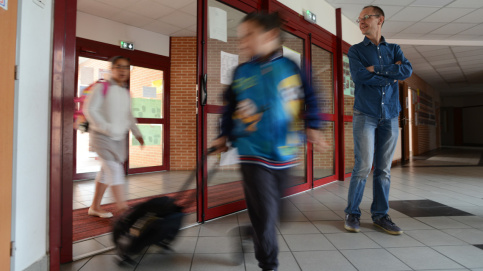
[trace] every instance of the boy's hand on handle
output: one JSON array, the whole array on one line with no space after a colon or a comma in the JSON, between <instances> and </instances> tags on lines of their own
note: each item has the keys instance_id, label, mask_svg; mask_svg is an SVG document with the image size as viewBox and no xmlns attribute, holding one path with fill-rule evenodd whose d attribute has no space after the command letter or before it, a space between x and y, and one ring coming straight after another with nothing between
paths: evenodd
<instances>
[{"instance_id":1,"label":"boy's hand on handle","mask_svg":"<svg viewBox=\"0 0 483 271\"><path fill-rule=\"evenodd\" d=\"M401 65L402 63L402 61L396 61L395 64L397 65Z\"/></svg>"},{"instance_id":2,"label":"boy's hand on handle","mask_svg":"<svg viewBox=\"0 0 483 271\"><path fill-rule=\"evenodd\" d=\"M228 149L227 144L226 146L227 140L225 136L218 138L213 141L212 142L210 148L216 148L216 150L210 154L216 154L227 151Z\"/></svg>"},{"instance_id":3,"label":"boy's hand on handle","mask_svg":"<svg viewBox=\"0 0 483 271\"><path fill-rule=\"evenodd\" d=\"M319 130L308 128L306 131L307 141L313 144L313 146L314 150L318 152L322 152L328 149L329 145L328 144L325 140L323 135Z\"/></svg>"}]
</instances>

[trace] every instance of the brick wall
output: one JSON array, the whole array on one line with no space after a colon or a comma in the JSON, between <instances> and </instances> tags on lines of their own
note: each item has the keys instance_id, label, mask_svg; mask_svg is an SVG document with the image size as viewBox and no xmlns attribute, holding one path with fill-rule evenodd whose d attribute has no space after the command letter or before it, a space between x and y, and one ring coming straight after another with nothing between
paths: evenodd
<instances>
[{"instance_id":1,"label":"brick wall","mask_svg":"<svg viewBox=\"0 0 483 271\"><path fill-rule=\"evenodd\" d=\"M197 60L197 50L196 37L171 37L171 77L170 100L170 170L190 170L196 167L196 130L197 126L196 121L196 82Z\"/></svg>"},{"instance_id":2,"label":"brick wall","mask_svg":"<svg viewBox=\"0 0 483 271\"><path fill-rule=\"evenodd\" d=\"M420 124L416 126L414 121L411 123L413 132L413 155L418 155L437 148L441 147L441 138L440 140L441 132L439 111L440 101L440 96L439 92L434 89L422 79L414 73L413 73L411 77L403 81L407 82L409 86L412 90L419 89L420 93L426 94L432 98L435 117L435 125L430 125ZM415 111L417 111L417 103L413 105L415 106ZM414 119L414 114L412 117L413 121Z\"/></svg>"}]
</instances>

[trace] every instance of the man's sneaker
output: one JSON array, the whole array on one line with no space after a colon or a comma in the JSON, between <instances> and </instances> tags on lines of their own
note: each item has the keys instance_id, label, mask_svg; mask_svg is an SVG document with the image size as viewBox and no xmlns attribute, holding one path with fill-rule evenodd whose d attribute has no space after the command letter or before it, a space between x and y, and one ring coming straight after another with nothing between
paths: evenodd
<instances>
[{"instance_id":1,"label":"man's sneaker","mask_svg":"<svg viewBox=\"0 0 483 271\"><path fill-rule=\"evenodd\" d=\"M387 215L373 222L374 225L382 229L388 233L394 235L399 235L403 233L403 231L393 222L392 221L389 215Z\"/></svg>"},{"instance_id":2,"label":"man's sneaker","mask_svg":"<svg viewBox=\"0 0 483 271\"><path fill-rule=\"evenodd\" d=\"M360 232L360 224L359 217L355 215L351 214L346 214L345 224L344 227L347 231L354 232Z\"/></svg>"}]
</instances>

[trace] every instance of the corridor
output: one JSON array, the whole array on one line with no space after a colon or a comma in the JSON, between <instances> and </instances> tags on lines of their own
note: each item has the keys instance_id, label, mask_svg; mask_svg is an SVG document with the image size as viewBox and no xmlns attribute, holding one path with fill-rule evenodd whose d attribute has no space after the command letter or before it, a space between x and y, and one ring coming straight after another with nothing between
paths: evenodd
<instances>
[{"instance_id":1,"label":"corridor","mask_svg":"<svg viewBox=\"0 0 483 271\"><path fill-rule=\"evenodd\" d=\"M313 270L347 271L352 270L483 270L483 151L476 149L448 149L431 152L423 156L414 157L409 164L393 167L390 200L390 216L405 232L400 236L391 236L373 227L369 212L372 196L371 175L366 187L366 191L361 207L363 213L360 233L347 233L342 226L349 181L332 183L320 188L299 194L285 199L288 218L279 225L280 271ZM175 253L165 253L156 247L151 247L135 258L136 266L117 266L113 250L61 266L61 271L132 270L140 271L155 270L208 270L213 271L220 270L249 271L258 269L251 244L244 243L239 233L230 230L249 222L246 211L183 230L174 246ZM239 266L233 262L236 257L242 257L243 261ZM103 241L110 243L108 235Z\"/></svg>"}]
</instances>

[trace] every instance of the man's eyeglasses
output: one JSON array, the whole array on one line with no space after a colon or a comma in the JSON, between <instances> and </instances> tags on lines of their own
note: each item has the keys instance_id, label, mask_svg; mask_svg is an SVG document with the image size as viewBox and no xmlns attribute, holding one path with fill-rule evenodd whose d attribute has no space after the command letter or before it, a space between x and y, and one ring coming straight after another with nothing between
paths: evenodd
<instances>
[{"instance_id":1,"label":"man's eyeglasses","mask_svg":"<svg viewBox=\"0 0 483 271\"><path fill-rule=\"evenodd\" d=\"M382 16L377 14L375 15L366 15L361 18L357 18L356 21L356 23L361 23L359 22L364 21L368 19L373 16L380 17L378 16Z\"/></svg>"}]
</instances>

